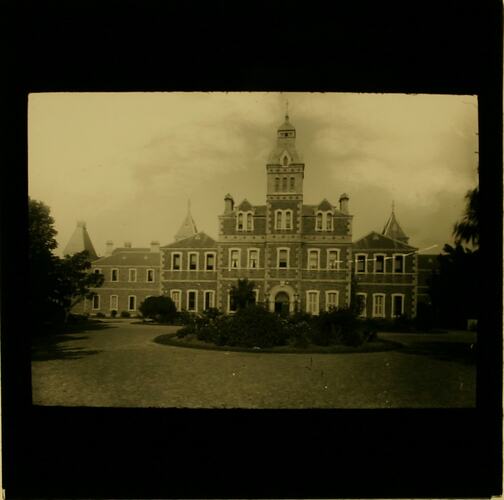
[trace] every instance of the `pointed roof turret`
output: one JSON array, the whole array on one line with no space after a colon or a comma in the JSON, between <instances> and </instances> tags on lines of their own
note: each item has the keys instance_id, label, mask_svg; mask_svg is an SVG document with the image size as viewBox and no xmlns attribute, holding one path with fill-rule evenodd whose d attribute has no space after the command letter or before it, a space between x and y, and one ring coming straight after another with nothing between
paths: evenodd
<instances>
[{"instance_id":1,"label":"pointed roof turret","mask_svg":"<svg viewBox=\"0 0 504 500\"><path fill-rule=\"evenodd\" d=\"M196 225L192 217L190 209L190 199L188 202L187 214L183 222L175 236L175 242L192 236L196 234L197 230Z\"/></svg>"},{"instance_id":2,"label":"pointed roof turret","mask_svg":"<svg viewBox=\"0 0 504 500\"><path fill-rule=\"evenodd\" d=\"M87 250L89 255L90 260L96 260L98 257L86 228L86 223L83 221L78 221L75 230L65 248L62 255L73 255L82 251Z\"/></svg>"},{"instance_id":3,"label":"pointed roof turret","mask_svg":"<svg viewBox=\"0 0 504 500\"><path fill-rule=\"evenodd\" d=\"M396 219L394 209L394 201L392 204L392 211L390 216L383 229L382 234L387 237L406 243L408 243L409 238L404 232Z\"/></svg>"},{"instance_id":4,"label":"pointed roof turret","mask_svg":"<svg viewBox=\"0 0 504 500\"><path fill-rule=\"evenodd\" d=\"M277 129L277 142L275 147L269 157L268 164L283 164L284 152L288 159L288 163L301 163L301 158L296 149L295 143L296 135L296 129L290 122L289 116L287 110L284 121Z\"/></svg>"}]
</instances>

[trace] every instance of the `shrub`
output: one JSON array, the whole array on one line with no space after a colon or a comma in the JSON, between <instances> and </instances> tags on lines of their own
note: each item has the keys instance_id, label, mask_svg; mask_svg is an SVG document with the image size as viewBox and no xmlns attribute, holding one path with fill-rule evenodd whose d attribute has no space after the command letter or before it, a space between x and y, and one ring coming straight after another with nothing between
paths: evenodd
<instances>
[{"instance_id":1,"label":"shrub","mask_svg":"<svg viewBox=\"0 0 504 500\"><path fill-rule=\"evenodd\" d=\"M97 312L96 315L97 318L105 318L106 316L105 314L101 312Z\"/></svg>"},{"instance_id":2,"label":"shrub","mask_svg":"<svg viewBox=\"0 0 504 500\"><path fill-rule=\"evenodd\" d=\"M356 316L355 312L349 309L334 309L328 312L322 312L314 322L314 326L311 336L311 341L315 344L325 346L333 344L341 344L355 346L361 345L364 341L363 328L362 324Z\"/></svg>"},{"instance_id":3,"label":"shrub","mask_svg":"<svg viewBox=\"0 0 504 500\"><path fill-rule=\"evenodd\" d=\"M122 318L130 318L131 316L129 312L127 311L121 311L120 316Z\"/></svg>"},{"instance_id":4,"label":"shrub","mask_svg":"<svg viewBox=\"0 0 504 500\"><path fill-rule=\"evenodd\" d=\"M289 321L284 328L286 335L288 339L288 343L295 347L301 348L305 348L309 346L311 338L313 334L311 324L304 320L296 322Z\"/></svg>"},{"instance_id":5,"label":"shrub","mask_svg":"<svg viewBox=\"0 0 504 500\"><path fill-rule=\"evenodd\" d=\"M117 310L112 310L111 313L111 317L114 318L117 316L118 312Z\"/></svg>"},{"instance_id":6,"label":"shrub","mask_svg":"<svg viewBox=\"0 0 504 500\"><path fill-rule=\"evenodd\" d=\"M147 298L140 304L139 311L143 317L152 319L162 323L173 323L177 315L176 306L172 299L166 296L152 296Z\"/></svg>"}]
</instances>

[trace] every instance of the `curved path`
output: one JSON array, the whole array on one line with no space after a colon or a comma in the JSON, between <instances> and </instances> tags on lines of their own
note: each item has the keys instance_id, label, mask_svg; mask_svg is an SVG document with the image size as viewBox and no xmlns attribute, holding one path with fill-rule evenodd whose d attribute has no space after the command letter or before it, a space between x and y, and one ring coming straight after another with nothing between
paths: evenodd
<instances>
[{"instance_id":1,"label":"curved path","mask_svg":"<svg viewBox=\"0 0 504 500\"><path fill-rule=\"evenodd\" d=\"M177 327L135 324L131 321L113 320L102 322L102 328L59 336L54 344L34 351L32 366L33 403L44 405L136 407L274 408L371 408L474 407L476 370L471 354L471 346L475 341L474 333L460 332L436 335L380 334L385 338L405 343L404 349L377 353L343 354L277 354L200 350L161 345L151 341L159 335L175 331Z\"/></svg>"}]
</instances>

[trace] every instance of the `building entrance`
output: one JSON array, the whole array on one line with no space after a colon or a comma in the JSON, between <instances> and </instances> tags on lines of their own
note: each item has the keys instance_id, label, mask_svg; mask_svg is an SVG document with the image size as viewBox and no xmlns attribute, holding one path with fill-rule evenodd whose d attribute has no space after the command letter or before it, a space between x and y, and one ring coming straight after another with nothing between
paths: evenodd
<instances>
[{"instance_id":1,"label":"building entrance","mask_svg":"<svg viewBox=\"0 0 504 500\"><path fill-rule=\"evenodd\" d=\"M275 297L275 305L274 309L276 313L281 314L288 314L289 312L289 297L287 293L282 291L277 293Z\"/></svg>"}]
</instances>

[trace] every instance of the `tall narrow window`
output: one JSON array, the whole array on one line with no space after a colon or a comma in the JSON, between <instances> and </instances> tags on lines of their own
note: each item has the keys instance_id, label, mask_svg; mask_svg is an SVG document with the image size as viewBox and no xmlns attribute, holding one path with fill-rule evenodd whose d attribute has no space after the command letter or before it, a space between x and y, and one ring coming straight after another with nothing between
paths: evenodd
<instances>
[{"instance_id":1,"label":"tall narrow window","mask_svg":"<svg viewBox=\"0 0 504 500\"><path fill-rule=\"evenodd\" d=\"M197 253L189 253L189 270L196 270L197 268Z\"/></svg>"},{"instance_id":2,"label":"tall narrow window","mask_svg":"<svg viewBox=\"0 0 504 500\"><path fill-rule=\"evenodd\" d=\"M283 161L283 165L286 166L288 165L288 160L287 156L284 156Z\"/></svg>"},{"instance_id":3,"label":"tall narrow window","mask_svg":"<svg viewBox=\"0 0 504 500\"><path fill-rule=\"evenodd\" d=\"M283 177L282 180L282 192L286 192L287 190L287 177Z\"/></svg>"},{"instance_id":4,"label":"tall narrow window","mask_svg":"<svg viewBox=\"0 0 504 500\"><path fill-rule=\"evenodd\" d=\"M328 260L327 265L328 269L335 270L339 269L339 252L336 248L335 250L328 250L327 257L328 255Z\"/></svg>"},{"instance_id":5,"label":"tall narrow window","mask_svg":"<svg viewBox=\"0 0 504 500\"><path fill-rule=\"evenodd\" d=\"M288 250L286 249L279 249L278 252L278 267L281 268L287 268L288 266Z\"/></svg>"},{"instance_id":6,"label":"tall narrow window","mask_svg":"<svg viewBox=\"0 0 504 500\"><path fill-rule=\"evenodd\" d=\"M283 227L283 213L281 210L277 210L275 214L275 228L278 229L282 229Z\"/></svg>"},{"instance_id":7,"label":"tall narrow window","mask_svg":"<svg viewBox=\"0 0 504 500\"><path fill-rule=\"evenodd\" d=\"M376 317L385 317L385 295L383 294L373 294L373 316Z\"/></svg>"},{"instance_id":8,"label":"tall narrow window","mask_svg":"<svg viewBox=\"0 0 504 500\"><path fill-rule=\"evenodd\" d=\"M232 292L228 292L228 312L235 312L237 309L236 300L233 294L230 293Z\"/></svg>"},{"instance_id":9,"label":"tall narrow window","mask_svg":"<svg viewBox=\"0 0 504 500\"><path fill-rule=\"evenodd\" d=\"M404 314L404 296L399 294L394 294L392 297L392 316L394 317L398 317Z\"/></svg>"},{"instance_id":10,"label":"tall narrow window","mask_svg":"<svg viewBox=\"0 0 504 500\"><path fill-rule=\"evenodd\" d=\"M326 310L329 311L332 309L336 309L338 306L338 300L339 296L338 291L330 291L326 292Z\"/></svg>"},{"instance_id":11,"label":"tall narrow window","mask_svg":"<svg viewBox=\"0 0 504 500\"><path fill-rule=\"evenodd\" d=\"M366 273L366 256L364 255L357 255L356 258L356 273Z\"/></svg>"},{"instance_id":12,"label":"tall narrow window","mask_svg":"<svg viewBox=\"0 0 504 500\"><path fill-rule=\"evenodd\" d=\"M154 274L154 269L148 269L147 272L147 282L153 282L155 281Z\"/></svg>"},{"instance_id":13,"label":"tall narrow window","mask_svg":"<svg viewBox=\"0 0 504 500\"><path fill-rule=\"evenodd\" d=\"M173 254L172 255L172 269L175 270L180 270L181 268L181 254L177 253Z\"/></svg>"},{"instance_id":14,"label":"tall narrow window","mask_svg":"<svg viewBox=\"0 0 504 500\"><path fill-rule=\"evenodd\" d=\"M316 291L308 291L307 294L307 302L306 311L311 314L318 315L319 313L319 293Z\"/></svg>"},{"instance_id":15,"label":"tall narrow window","mask_svg":"<svg viewBox=\"0 0 504 500\"><path fill-rule=\"evenodd\" d=\"M234 249L230 251L230 260L231 268L238 268L239 266L239 250L235 249Z\"/></svg>"},{"instance_id":16,"label":"tall narrow window","mask_svg":"<svg viewBox=\"0 0 504 500\"><path fill-rule=\"evenodd\" d=\"M326 231L332 231L333 227L332 221L333 223L331 212L328 212L324 215L326 215L326 227L325 225Z\"/></svg>"},{"instance_id":17,"label":"tall narrow window","mask_svg":"<svg viewBox=\"0 0 504 500\"><path fill-rule=\"evenodd\" d=\"M275 179L275 191L278 192L280 191L280 179L281 178L277 177Z\"/></svg>"},{"instance_id":18,"label":"tall narrow window","mask_svg":"<svg viewBox=\"0 0 504 500\"><path fill-rule=\"evenodd\" d=\"M119 281L119 270L117 269L112 269L111 272L111 280L112 282L116 282Z\"/></svg>"},{"instance_id":19,"label":"tall narrow window","mask_svg":"<svg viewBox=\"0 0 504 500\"><path fill-rule=\"evenodd\" d=\"M135 311L136 309L136 296L131 295L131 296L128 297L128 310L131 311Z\"/></svg>"},{"instance_id":20,"label":"tall narrow window","mask_svg":"<svg viewBox=\"0 0 504 500\"><path fill-rule=\"evenodd\" d=\"M365 293L357 293L356 296L356 300L358 301L359 309L360 313L359 314L360 317L366 317L367 315L367 300L366 302L367 294Z\"/></svg>"},{"instance_id":21,"label":"tall narrow window","mask_svg":"<svg viewBox=\"0 0 504 500\"><path fill-rule=\"evenodd\" d=\"M191 312L195 312L196 310L196 291L192 290L191 290L187 292L187 310Z\"/></svg>"},{"instance_id":22,"label":"tall narrow window","mask_svg":"<svg viewBox=\"0 0 504 500\"><path fill-rule=\"evenodd\" d=\"M384 273L385 271L385 256L383 255L375 255L375 273Z\"/></svg>"},{"instance_id":23,"label":"tall narrow window","mask_svg":"<svg viewBox=\"0 0 504 500\"><path fill-rule=\"evenodd\" d=\"M100 296L98 295L93 295L92 302L92 308L95 310L100 309Z\"/></svg>"},{"instance_id":24,"label":"tall narrow window","mask_svg":"<svg viewBox=\"0 0 504 500\"><path fill-rule=\"evenodd\" d=\"M403 273L404 271L404 256L402 255L395 255L393 260L394 264L394 273Z\"/></svg>"},{"instance_id":25,"label":"tall narrow window","mask_svg":"<svg viewBox=\"0 0 504 500\"><path fill-rule=\"evenodd\" d=\"M294 177L290 177L290 191L294 191L295 189L295 179Z\"/></svg>"},{"instance_id":26,"label":"tall narrow window","mask_svg":"<svg viewBox=\"0 0 504 500\"><path fill-rule=\"evenodd\" d=\"M238 220L237 229L241 231L242 229L243 231L243 213L240 212L238 215Z\"/></svg>"},{"instance_id":27,"label":"tall narrow window","mask_svg":"<svg viewBox=\"0 0 504 500\"><path fill-rule=\"evenodd\" d=\"M215 254L211 253L206 255L206 266L205 264L206 270L214 270L215 266Z\"/></svg>"},{"instance_id":28,"label":"tall narrow window","mask_svg":"<svg viewBox=\"0 0 504 500\"><path fill-rule=\"evenodd\" d=\"M249 263L248 267L251 268L258 268L258 250L254 249L250 249L249 252Z\"/></svg>"},{"instance_id":29,"label":"tall narrow window","mask_svg":"<svg viewBox=\"0 0 504 500\"><path fill-rule=\"evenodd\" d=\"M318 255L319 255L317 250L309 250L308 257L308 268L312 270L317 269L319 268Z\"/></svg>"},{"instance_id":30,"label":"tall narrow window","mask_svg":"<svg viewBox=\"0 0 504 500\"><path fill-rule=\"evenodd\" d=\"M252 231L253 227L253 215L250 213L248 213L247 216L247 231Z\"/></svg>"},{"instance_id":31,"label":"tall narrow window","mask_svg":"<svg viewBox=\"0 0 504 500\"><path fill-rule=\"evenodd\" d=\"M180 311L181 309L181 291L179 290L172 290L171 293L171 298L173 301L176 307L177 311Z\"/></svg>"},{"instance_id":32,"label":"tall narrow window","mask_svg":"<svg viewBox=\"0 0 504 500\"><path fill-rule=\"evenodd\" d=\"M135 269L129 269L129 281L132 282L136 282L137 280L137 270Z\"/></svg>"},{"instance_id":33,"label":"tall narrow window","mask_svg":"<svg viewBox=\"0 0 504 500\"><path fill-rule=\"evenodd\" d=\"M292 229L292 212L293 211L287 210L284 215L285 219L284 220L285 226L284 226L286 230L288 230Z\"/></svg>"},{"instance_id":34,"label":"tall narrow window","mask_svg":"<svg viewBox=\"0 0 504 500\"><path fill-rule=\"evenodd\" d=\"M317 213L316 220L316 230L320 230L320 232L323 228L323 222L322 213Z\"/></svg>"},{"instance_id":35,"label":"tall narrow window","mask_svg":"<svg viewBox=\"0 0 504 500\"><path fill-rule=\"evenodd\" d=\"M110 298L110 310L118 310L118 296L116 295L111 295Z\"/></svg>"},{"instance_id":36,"label":"tall narrow window","mask_svg":"<svg viewBox=\"0 0 504 500\"><path fill-rule=\"evenodd\" d=\"M214 307L214 291L210 290L208 290L204 292L204 310L207 310Z\"/></svg>"}]
</instances>

